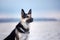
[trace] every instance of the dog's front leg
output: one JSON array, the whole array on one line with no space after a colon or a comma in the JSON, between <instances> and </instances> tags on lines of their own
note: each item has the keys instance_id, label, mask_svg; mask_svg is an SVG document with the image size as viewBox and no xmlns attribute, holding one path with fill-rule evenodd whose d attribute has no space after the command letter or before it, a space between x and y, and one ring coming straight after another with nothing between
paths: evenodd
<instances>
[{"instance_id":1,"label":"dog's front leg","mask_svg":"<svg viewBox=\"0 0 60 40\"><path fill-rule=\"evenodd\" d=\"M25 36L27 37L23 40L28 40L28 36Z\"/></svg>"},{"instance_id":2,"label":"dog's front leg","mask_svg":"<svg viewBox=\"0 0 60 40\"><path fill-rule=\"evenodd\" d=\"M17 29L15 31L15 40L19 40L19 33Z\"/></svg>"},{"instance_id":3,"label":"dog's front leg","mask_svg":"<svg viewBox=\"0 0 60 40\"><path fill-rule=\"evenodd\" d=\"M25 39L23 40L29 40L29 33L26 33L25 35Z\"/></svg>"},{"instance_id":4,"label":"dog's front leg","mask_svg":"<svg viewBox=\"0 0 60 40\"><path fill-rule=\"evenodd\" d=\"M19 40L19 36L17 35L16 34L15 40Z\"/></svg>"}]
</instances>

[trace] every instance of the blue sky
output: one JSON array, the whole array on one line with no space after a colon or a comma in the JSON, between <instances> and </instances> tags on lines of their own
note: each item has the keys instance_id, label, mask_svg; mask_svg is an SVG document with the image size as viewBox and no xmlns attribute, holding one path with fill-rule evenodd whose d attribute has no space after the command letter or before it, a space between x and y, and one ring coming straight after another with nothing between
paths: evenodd
<instances>
[{"instance_id":1,"label":"blue sky","mask_svg":"<svg viewBox=\"0 0 60 40\"><path fill-rule=\"evenodd\" d=\"M18 16L22 8L26 11L24 12L28 12L29 9L32 9L33 14L35 14L36 16L37 12L43 12L47 11L45 12L51 11L55 11L53 12L58 11L60 11L60 0L0 0L0 15L2 12L3 16L4 14L7 15L13 15L11 16L15 15L17 18L17 14ZM42 13L37 13L40 14Z\"/></svg>"}]
</instances>

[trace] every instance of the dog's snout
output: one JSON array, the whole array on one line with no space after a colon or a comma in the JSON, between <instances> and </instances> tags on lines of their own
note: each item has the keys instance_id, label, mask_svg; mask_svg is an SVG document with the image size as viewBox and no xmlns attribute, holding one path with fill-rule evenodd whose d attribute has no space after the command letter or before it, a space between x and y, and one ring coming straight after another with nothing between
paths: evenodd
<instances>
[{"instance_id":1,"label":"dog's snout","mask_svg":"<svg viewBox=\"0 0 60 40\"><path fill-rule=\"evenodd\" d=\"M26 21L28 23L33 22L33 18L31 18Z\"/></svg>"},{"instance_id":2,"label":"dog's snout","mask_svg":"<svg viewBox=\"0 0 60 40\"><path fill-rule=\"evenodd\" d=\"M33 18L31 18L30 21L33 22Z\"/></svg>"}]
</instances>

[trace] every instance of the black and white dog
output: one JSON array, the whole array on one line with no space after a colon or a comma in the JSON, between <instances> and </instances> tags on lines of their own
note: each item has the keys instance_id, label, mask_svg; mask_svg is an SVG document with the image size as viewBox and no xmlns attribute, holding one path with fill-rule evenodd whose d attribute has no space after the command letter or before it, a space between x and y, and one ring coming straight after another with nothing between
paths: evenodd
<instances>
[{"instance_id":1,"label":"black and white dog","mask_svg":"<svg viewBox=\"0 0 60 40\"><path fill-rule=\"evenodd\" d=\"M25 13L23 9L21 11L21 21L17 24L15 29L11 32L9 36L4 39L5 40L28 40L27 37L28 39L29 29L29 23L33 22L33 18L31 16L31 8L28 13L28 14Z\"/></svg>"}]
</instances>

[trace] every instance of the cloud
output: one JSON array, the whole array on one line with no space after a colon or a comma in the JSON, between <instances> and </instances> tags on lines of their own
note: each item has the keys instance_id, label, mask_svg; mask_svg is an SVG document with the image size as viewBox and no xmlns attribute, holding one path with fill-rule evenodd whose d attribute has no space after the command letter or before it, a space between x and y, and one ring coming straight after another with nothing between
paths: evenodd
<instances>
[{"instance_id":1,"label":"cloud","mask_svg":"<svg viewBox=\"0 0 60 40\"><path fill-rule=\"evenodd\" d=\"M32 15L34 18L55 18L60 19L60 12L33 12Z\"/></svg>"},{"instance_id":2,"label":"cloud","mask_svg":"<svg viewBox=\"0 0 60 40\"><path fill-rule=\"evenodd\" d=\"M17 14L11 13L6 13L6 14L4 13L0 13L0 18L20 18L20 15L16 13Z\"/></svg>"}]
</instances>

